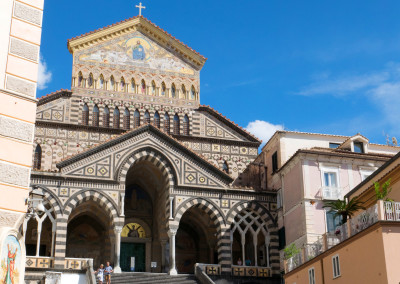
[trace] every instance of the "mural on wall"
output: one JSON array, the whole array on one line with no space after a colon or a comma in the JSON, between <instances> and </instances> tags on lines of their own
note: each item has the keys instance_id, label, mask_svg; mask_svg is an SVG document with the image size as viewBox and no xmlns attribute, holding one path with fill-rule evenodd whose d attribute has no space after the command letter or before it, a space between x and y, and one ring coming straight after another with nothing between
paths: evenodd
<instances>
[{"instance_id":1,"label":"mural on wall","mask_svg":"<svg viewBox=\"0 0 400 284\"><path fill-rule=\"evenodd\" d=\"M19 283L19 279L21 263L22 259L21 252L21 248L18 239L12 235L8 235L3 244L1 257L0 284L15 284Z\"/></svg>"},{"instance_id":2,"label":"mural on wall","mask_svg":"<svg viewBox=\"0 0 400 284\"><path fill-rule=\"evenodd\" d=\"M134 223L129 223L123 227L121 234L121 237L129 237L142 238L146 238L146 233L144 229L140 224Z\"/></svg>"},{"instance_id":3,"label":"mural on wall","mask_svg":"<svg viewBox=\"0 0 400 284\"><path fill-rule=\"evenodd\" d=\"M92 62L97 62L109 64L117 64L144 67L170 72L176 72L190 75L194 75L195 71L186 64L174 56L163 48L152 42L141 34L137 33L126 39L101 47L96 47L95 51L79 55L79 61Z\"/></svg>"}]
</instances>

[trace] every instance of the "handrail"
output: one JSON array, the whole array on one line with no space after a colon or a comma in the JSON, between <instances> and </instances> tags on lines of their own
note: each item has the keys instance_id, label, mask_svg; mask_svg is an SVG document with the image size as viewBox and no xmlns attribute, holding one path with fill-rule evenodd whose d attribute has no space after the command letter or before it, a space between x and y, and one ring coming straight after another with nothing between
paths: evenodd
<instances>
[{"instance_id":1,"label":"handrail","mask_svg":"<svg viewBox=\"0 0 400 284\"><path fill-rule=\"evenodd\" d=\"M195 266L195 276L201 284L215 284L215 283L205 272L203 268L205 266L204 264L196 263Z\"/></svg>"}]
</instances>

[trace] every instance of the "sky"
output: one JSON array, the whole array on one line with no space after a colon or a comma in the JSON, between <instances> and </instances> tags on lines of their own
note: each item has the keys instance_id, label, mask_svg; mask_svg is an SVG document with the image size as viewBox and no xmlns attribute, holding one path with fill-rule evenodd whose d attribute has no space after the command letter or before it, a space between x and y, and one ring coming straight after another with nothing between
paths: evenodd
<instances>
[{"instance_id":1,"label":"sky","mask_svg":"<svg viewBox=\"0 0 400 284\"><path fill-rule=\"evenodd\" d=\"M201 104L209 105L266 142L275 131L282 129L296 131L346 135L362 134L375 143L386 143L386 135L400 139L400 49L400 1L346 0L325 1L271 0L200 0L141 0L144 7L143 16L208 58L201 72L201 85L200 96ZM139 10L135 6L140 1L124 0L46 1L44 8L41 53L41 63L39 67L38 97L63 88L71 89L72 57L67 48L67 39L74 37L137 15Z\"/></svg>"}]
</instances>

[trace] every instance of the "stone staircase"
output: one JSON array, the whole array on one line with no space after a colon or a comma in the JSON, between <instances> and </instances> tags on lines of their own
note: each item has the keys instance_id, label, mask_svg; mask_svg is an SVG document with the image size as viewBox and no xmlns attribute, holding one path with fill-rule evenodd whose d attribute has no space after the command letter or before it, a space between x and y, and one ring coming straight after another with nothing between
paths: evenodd
<instances>
[{"instance_id":1,"label":"stone staircase","mask_svg":"<svg viewBox=\"0 0 400 284\"><path fill-rule=\"evenodd\" d=\"M141 284L147 283L158 284L164 283L191 284L197 284L199 283L196 279L194 275L190 274L179 274L175 276L172 276L165 273L146 273L136 272L138 273L132 272L125 272L118 274L113 274L111 278L111 284L126 284L130 283Z\"/></svg>"}]
</instances>

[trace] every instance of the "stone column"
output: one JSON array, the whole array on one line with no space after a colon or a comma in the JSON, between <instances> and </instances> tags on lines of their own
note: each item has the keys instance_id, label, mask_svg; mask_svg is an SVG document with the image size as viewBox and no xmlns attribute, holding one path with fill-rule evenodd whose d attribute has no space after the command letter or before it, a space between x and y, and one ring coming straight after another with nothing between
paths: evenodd
<instances>
[{"instance_id":1,"label":"stone column","mask_svg":"<svg viewBox=\"0 0 400 284\"><path fill-rule=\"evenodd\" d=\"M233 239L233 235L230 230L230 226L225 225L221 225L221 229L219 233L218 234L217 246L218 254L218 262L221 266L222 274L231 274L231 266L233 262L232 255L232 248L231 235Z\"/></svg>"},{"instance_id":2,"label":"stone column","mask_svg":"<svg viewBox=\"0 0 400 284\"><path fill-rule=\"evenodd\" d=\"M166 240L162 240L160 241L161 247L161 265L160 270L161 268L161 273L164 272L165 266L165 253L166 245L167 241Z\"/></svg>"},{"instance_id":3,"label":"stone column","mask_svg":"<svg viewBox=\"0 0 400 284\"><path fill-rule=\"evenodd\" d=\"M258 266L257 253L257 244L258 240L257 238L257 234L256 232L253 236L253 240L254 252L254 266Z\"/></svg>"},{"instance_id":4,"label":"stone column","mask_svg":"<svg viewBox=\"0 0 400 284\"><path fill-rule=\"evenodd\" d=\"M40 248L41 235L42 227L42 220L39 218L37 218L37 243L36 254L37 258L39 256Z\"/></svg>"},{"instance_id":5,"label":"stone column","mask_svg":"<svg viewBox=\"0 0 400 284\"><path fill-rule=\"evenodd\" d=\"M121 273L120 262L120 248L121 238L122 226L116 226L114 227L115 237L115 257L114 272L117 273Z\"/></svg>"},{"instance_id":6,"label":"stone column","mask_svg":"<svg viewBox=\"0 0 400 284\"><path fill-rule=\"evenodd\" d=\"M50 256L53 257L54 257L54 250L55 242L56 228L56 224L57 223L53 222L52 227L52 237L51 248L51 252Z\"/></svg>"},{"instance_id":7,"label":"stone column","mask_svg":"<svg viewBox=\"0 0 400 284\"><path fill-rule=\"evenodd\" d=\"M170 239L169 244L170 242L170 269L169 274L172 275L177 275L176 265L176 261L175 259L176 255L175 246L175 238L177 231L177 229L170 229L169 228L168 235Z\"/></svg>"},{"instance_id":8,"label":"stone column","mask_svg":"<svg viewBox=\"0 0 400 284\"><path fill-rule=\"evenodd\" d=\"M62 218L58 217L57 219L56 228L56 237L54 253L54 268L59 269L64 269L65 261L66 248L67 226L67 219Z\"/></svg>"},{"instance_id":9,"label":"stone column","mask_svg":"<svg viewBox=\"0 0 400 284\"><path fill-rule=\"evenodd\" d=\"M267 236L266 238L265 236L265 242L266 254L265 258L266 256L266 266L269 267L270 267L269 251L270 237L271 236Z\"/></svg>"},{"instance_id":10,"label":"stone column","mask_svg":"<svg viewBox=\"0 0 400 284\"><path fill-rule=\"evenodd\" d=\"M243 232L241 235L241 239L242 255L242 264L245 265L245 259L246 261L245 256L245 235Z\"/></svg>"},{"instance_id":11,"label":"stone column","mask_svg":"<svg viewBox=\"0 0 400 284\"><path fill-rule=\"evenodd\" d=\"M121 208L120 212L121 212L120 216L125 216L124 213L124 209L125 197L125 193L120 193L121 197Z\"/></svg>"}]
</instances>

